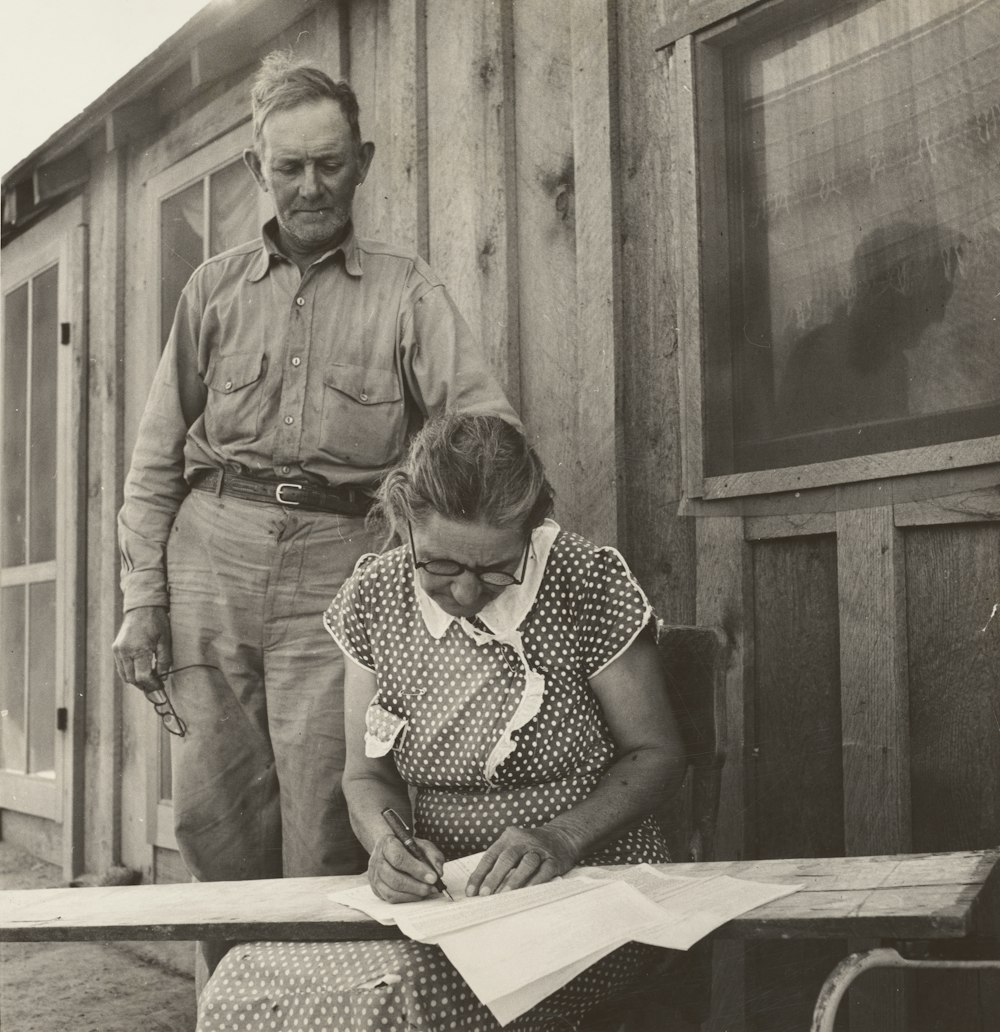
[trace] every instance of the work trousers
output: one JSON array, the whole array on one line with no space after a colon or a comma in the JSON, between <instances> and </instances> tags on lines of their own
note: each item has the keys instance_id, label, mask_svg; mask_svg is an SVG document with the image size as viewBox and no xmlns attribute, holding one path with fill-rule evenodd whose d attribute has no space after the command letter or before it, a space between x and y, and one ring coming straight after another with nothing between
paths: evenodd
<instances>
[{"instance_id":1,"label":"work trousers","mask_svg":"<svg viewBox=\"0 0 1000 1032\"><path fill-rule=\"evenodd\" d=\"M196 880L207 881L357 873L366 869L366 855L351 831L341 785L345 754L343 715L344 657L322 624L322 614L362 553L375 548L361 518L305 511L194 490L183 502L172 529L167 555L174 674L167 679L168 694L188 733L172 740L174 827L182 857Z\"/></svg>"}]
</instances>

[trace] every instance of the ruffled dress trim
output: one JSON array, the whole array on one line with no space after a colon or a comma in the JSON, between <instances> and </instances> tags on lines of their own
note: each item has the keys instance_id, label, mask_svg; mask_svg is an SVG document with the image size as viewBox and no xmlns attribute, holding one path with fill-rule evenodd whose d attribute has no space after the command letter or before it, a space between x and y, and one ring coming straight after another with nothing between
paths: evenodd
<instances>
[{"instance_id":1,"label":"ruffled dress trim","mask_svg":"<svg viewBox=\"0 0 1000 1032\"><path fill-rule=\"evenodd\" d=\"M497 770L516 750L513 733L527 724L539 713L544 699L546 686L544 675L529 666L519 628L533 606L542 582L551 548L560 531L559 525L548 519L532 533L530 554L524 580L520 585L511 586L480 611L476 618L493 633L485 633L465 618L456 618L444 612L415 581L415 589L419 608L428 631L434 638L442 638L453 622L478 646L498 644L511 646L524 671L525 686L520 699L511 717L484 763L483 775L487 784L494 784Z\"/></svg>"}]
</instances>

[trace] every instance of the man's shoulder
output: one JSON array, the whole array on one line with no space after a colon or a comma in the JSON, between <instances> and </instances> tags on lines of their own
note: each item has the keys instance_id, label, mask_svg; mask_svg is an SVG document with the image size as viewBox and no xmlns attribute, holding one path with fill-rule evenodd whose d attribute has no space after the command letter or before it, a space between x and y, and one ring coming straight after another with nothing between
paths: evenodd
<instances>
[{"instance_id":1,"label":"man's shoulder","mask_svg":"<svg viewBox=\"0 0 1000 1032\"><path fill-rule=\"evenodd\" d=\"M373 264L382 262L403 267L402 271L428 287L444 285L442 281L434 272L423 258L412 249L400 244L362 238L356 238L356 245L360 255L363 269L367 261Z\"/></svg>"},{"instance_id":2,"label":"man's shoulder","mask_svg":"<svg viewBox=\"0 0 1000 1032\"><path fill-rule=\"evenodd\" d=\"M227 249L212 256L195 269L192 277L206 278L210 279L219 276L229 275L239 271L249 269L254 262L259 260L263 249L263 245L259 237Z\"/></svg>"}]
</instances>

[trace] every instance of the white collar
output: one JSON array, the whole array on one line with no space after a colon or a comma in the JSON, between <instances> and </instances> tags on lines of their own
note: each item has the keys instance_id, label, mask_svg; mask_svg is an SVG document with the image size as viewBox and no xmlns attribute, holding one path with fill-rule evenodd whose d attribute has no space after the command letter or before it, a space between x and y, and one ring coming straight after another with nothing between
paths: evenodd
<instances>
[{"instance_id":1,"label":"white collar","mask_svg":"<svg viewBox=\"0 0 1000 1032\"><path fill-rule=\"evenodd\" d=\"M532 534L524 578L521 584L511 586L489 602L476 616L501 640L515 633L533 605L543 578L550 549L561 528L552 519L546 519ZM482 634L467 619L455 617L445 612L420 586L418 578L414 574L414 587L418 605L428 632L436 639L442 638L453 622L457 622L463 631L474 639Z\"/></svg>"}]
</instances>

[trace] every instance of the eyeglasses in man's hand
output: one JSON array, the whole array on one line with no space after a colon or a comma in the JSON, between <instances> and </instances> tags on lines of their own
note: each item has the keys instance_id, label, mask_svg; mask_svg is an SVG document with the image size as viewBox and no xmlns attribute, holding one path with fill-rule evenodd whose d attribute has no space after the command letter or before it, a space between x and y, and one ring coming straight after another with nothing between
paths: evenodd
<instances>
[{"instance_id":1,"label":"eyeglasses in man's hand","mask_svg":"<svg viewBox=\"0 0 1000 1032\"><path fill-rule=\"evenodd\" d=\"M191 664L159 672L153 672L160 682L160 687L155 689L142 689L147 699L152 704L164 727L170 734L180 737L184 737L187 730L186 724L174 708L163 686L163 682L172 675L181 671L198 667L216 668L208 664Z\"/></svg>"}]
</instances>

